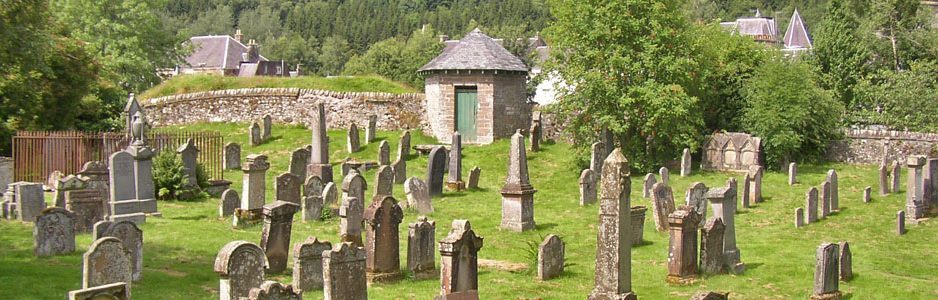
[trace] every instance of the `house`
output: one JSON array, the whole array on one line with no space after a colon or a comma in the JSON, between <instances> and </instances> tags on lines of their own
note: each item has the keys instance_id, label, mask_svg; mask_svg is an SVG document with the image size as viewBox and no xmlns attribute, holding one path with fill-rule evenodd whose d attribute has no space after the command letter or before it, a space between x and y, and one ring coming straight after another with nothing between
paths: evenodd
<instances>
[{"instance_id":1,"label":"house","mask_svg":"<svg viewBox=\"0 0 938 300\"><path fill-rule=\"evenodd\" d=\"M811 49L813 45L812 41L805 25L797 9L796 9L793 14L787 30L784 37L784 46L783 51L790 52L797 52Z\"/></svg>"},{"instance_id":2,"label":"house","mask_svg":"<svg viewBox=\"0 0 938 300\"><path fill-rule=\"evenodd\" d=\"M532 100L539 105L547 105L557 101L557 88L566 86L558 74L545 74L541 80L535 88L534 96ZM530 76L535 77L543 72L543 63L548 60L550 53L550 48L544 40L538 34L533 37L528 39L528 50L533 57L534 61L531 67Z\"/></svg>"},{"instance_id":3,"label":"house","mask_svg":"<svg viewBox=\"0 0 938 300\"><path fill-rule=\"evenodd\" d=\"M454 131L460 132L464 143L492 143L495 139L509 137L518 129L527 129L531 123L531 106L528 102L525 87L529 69L522 60L508 51L496 40L486 35L477 28L458 41L446 41L447 46L440 54L417 71L426 76L425 84L426 110L431 129L430 133L440 141L448 143Z\"/></svg>"},{"instance_id":4,"label":"house","mask_svg":"<svg viewBox=\"0 0 938 300\"><path fill-rule=\"evenodd\" d=\"M173 75L202 73L229 76L238 76L242 62L249 63L255 63L268 60L259 54L259 47L253 39L246 45L242 43L243 36L239 29L234 37L227 35L196 36L189 39L189 43L192 48L192 53L185 59L185 63L177 67Z\"/></svg>"},{"instance_id":5,"label":"house","mask_svg":"<svg viewBox=\"0 0 938 300\"><path fill-rule=\"evenodd\" d=\"M755 41L769 45L774 45L779 43L778 34L775 19L761 16L761 14L757 9L755 17L748 17L740 18L733 22L721 22L720 25L725 29L740 35L752 37Z\"/></svg>"}]
</instances>

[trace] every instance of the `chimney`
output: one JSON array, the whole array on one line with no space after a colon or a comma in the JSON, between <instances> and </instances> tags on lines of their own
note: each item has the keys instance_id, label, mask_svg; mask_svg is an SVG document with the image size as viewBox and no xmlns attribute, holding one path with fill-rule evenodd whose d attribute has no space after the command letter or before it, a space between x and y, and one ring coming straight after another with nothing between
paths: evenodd
<instances>
[{"instance_id":1,"label":"chimney","mask_svg":"<svg viewBox=\"0 0 938 300\"><path fill-rule=\"evenodd\" d=\"M243 38L243 35L240 29L237 29L234 37L236 41L241 42Z\"/></svg>"},{"instance_id":2,"label":"chimney","mask_svg":"<svg viewBox=\"0 0 938 300\"><path fill-rule=\"evenodd\" d=\"M243 56L243 57L246 62L255 63L259 61L260 57L258 48L259 48L255 40L254 41L253 39L249 41L246 54L245 52Z\"/></svg>"}]
</instances>

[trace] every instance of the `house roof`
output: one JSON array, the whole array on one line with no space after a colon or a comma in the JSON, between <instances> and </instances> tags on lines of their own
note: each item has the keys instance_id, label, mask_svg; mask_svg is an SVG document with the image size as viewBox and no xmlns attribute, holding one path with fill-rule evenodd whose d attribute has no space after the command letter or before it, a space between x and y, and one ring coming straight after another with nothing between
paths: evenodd
<instances>
[{"instance_id":1,"label":"house roof","mask_svg":"<svg viewBox=\"0 0 938 300\"><path fill-rule=\"evenodd\" d=\"M812 48L812 41L804 23L797 9L796 9L793 14L787 30L784 37L785 48L791 49L802 48Z\"/></svg>"},{"instance_id":2,"label":"house roof","mask_svg":"<svg viewBox=\"0 0 938 300\"><path fill-rule=\"evenodd\" d=\"M441 54L419 69L419 71L444 70L485 70L528 71L527 66L517 57L511 53L490 37L477 28L453 45L448 44Z\"/></svg>"},{"instance_id":3,"label":"house roof","mask_svg":"<svg viewBox=\"0 0 938 300\"><path fill-rule=\"evenodd\" d=\"M759 38L775 40L778 34L775 20L770 18L758 17L751 18L741 18L736 20L735 31L741 35L752 36Z\"/></svg>"},{"instance_id":4,"label":"house roof","mask_svg":"<svg viewBox=\"0 0 938 300\"><path fill-rule=\"evenodd\" d=\"M219 36L196 36L189 39L193 47L193 51L186 59L186 64L192 67L217 68L226 69L238 69L242 58L242 54L247 52L248 47L230 36L226 35ZM262 55L261 57L262 62L266 60Z\"/></svg>"}]
</instances>

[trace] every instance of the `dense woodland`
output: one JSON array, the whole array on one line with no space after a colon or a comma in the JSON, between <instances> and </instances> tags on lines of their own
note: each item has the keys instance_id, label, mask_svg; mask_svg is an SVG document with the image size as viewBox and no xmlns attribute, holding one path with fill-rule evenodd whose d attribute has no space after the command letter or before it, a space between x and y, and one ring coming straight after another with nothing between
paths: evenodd
<instances>
[{"instance_id":1,"label":"dense woodland","mask_svg":"<svg viewBox=\"0 0 938 300\"><path fill-rule=\"evenodd\" d=\"M539 34L556 50L546 67L577 87L556 110L572 117L571 135L578 140L591 140L603 126L616 133L636 166L648 166L674 158L682 147L698 147L703 136L716 130L743 130L765 137L769 163L817 158L843 126L883 125L896 129L938 132L938 122L933 117L938 111L938 39L933 25L933 12L913 0L633 0L607 1L543 0L384 0L317 1L231 0L91 0L75 1L11 0L0 7L0 153L8 153L11 133L18 129L41 130L65 129L110 130L122 126L116 119L128 93L144 91L160 81L154 70L178 65L190 50L185 41L194 35L233 34L236 29L259 43L264 57L300 64L307 75L344 75L377 74L421 89L423 80L415 71L440 52L439 34L458 38L477 26L493 37L504 39L507 48L531 63L524 39ZM814 38L815 51L793 57L720 29L717 23L755 14L776 17L782 34L794 9L799 9Z\"/></svg>"}]
</instances>

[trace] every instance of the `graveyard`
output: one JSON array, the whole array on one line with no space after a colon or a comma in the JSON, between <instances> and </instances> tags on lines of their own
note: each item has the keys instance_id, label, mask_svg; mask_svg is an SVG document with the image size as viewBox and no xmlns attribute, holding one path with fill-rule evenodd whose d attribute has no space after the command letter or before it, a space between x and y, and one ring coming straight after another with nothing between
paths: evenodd
<instances>
[{"instance_id":1,"label":"graveyard","mask_svg":"<svg viewBox=\"0 0 938 300\"><path fill-rule=\"evenodd\" d=\"M930 246L938 242L938 231L929 219L919 224L907 224L907 233L897 236L895 213L905 208L905 171L901 192L880 196L877 190L878 173L875 165L799 165L796 185L789 186L787 173L776 170L766 170L762 187L764 201L739 210L735 217L737 245L746 270L740 274L701 275L687 284L667 283L669 232L656 232L649 199L642 197L643 172L631 171L631 204L650 208L644 220L643 242L632 247L632 290L643 299L686 299L701 291L729 292L732 299L806 299L812 292L816 250L821 243L849 241L852 253L853 278L840 284L840 291L857 299L925 299L937 296L935 273L938 266L927 261L936 251ZM421 214L436 222L435 241L443 241L455 219L468 219L475 233L485 240L479 252L478 289L480 299L582 299L592 291L595 267L598 204L579 206L578 169L566 143L542 142L540 151L526 153L530 183L537 191L534 197L535 230L516 232L500 229L501 203L499 192L506 177L510 140L504 139L489 145L463 145L463 179L474 165L481 169L479 188L455 192L444 189L443 196L432 198L433 213ZM241 240L258 243L262 225L233 229L230 218L218 217L219 197L196 201L158 201L161 217L150 217L139 227L144 233L142 279L131 284L134 299L219 299L219 277L211 267L220 249L230 241ZM0 254L0 277L9 286L39 288L0 289L0 299L54 299L79 288L82 280L82 255L93 241L90 233L77 234L75 253L37 258L33 252L33 224L3 221ZM247 123L202 123L177 127L189 130L215 130L223 133L225 140L243 144L242 158L250 154L267 154L270 165L266 178L266 203L274 201L274 175L288 171L291 151L309 144L310 129L297 125L275 125L271 139L259 146L248 146ZM794 210L805 205L805 191L824 182L828 169L835 169L839 176L839 212L797 229L794 225ZM440 279L413 280L406 272L402 280L368 285L369 299L430 299L440 293ZM375 142L362 144L359 152L347 153L345 130L329 130L329 154L335 161L347 156L361 160L376 160L380 141L387 141L394 150L402 131L378 131ZM551 233L561 238L565 247L565 269L558 277L544 281L536 279L536 246ZM669 176L676 206L684 205L683 194L694 181L710 187L722 187L729 177L742 181L742 173L701 171L695 166L690 176L682 178L675 169ZM292 227L292 245L312 236L335 244L339 243L339 218L302 222L296 217ZM414 223L420 214L410 207L404 210L399 234L401 267L406 266L407 224ZM408 176L424 177L428 157L412 152L407 162ZM267 275L266 280L291 283L292 257L286 271ZM242 170L226 170L224 177L233 182L231 188L240 192ZM436 140L413 131L412 145L437 144ZM373 169L362 173L368 184L367 197L373 193L375 173ZM393 198L407 202L402 184L393 185ZM304 299L323 299L322 290L304 291ZM868 186L874 187L871 203L863 203L863 189ZM334 167L335 175L342 174L338 166ZM435 250L438 269L440 253Z\"/></svg>"}]
</instances>

